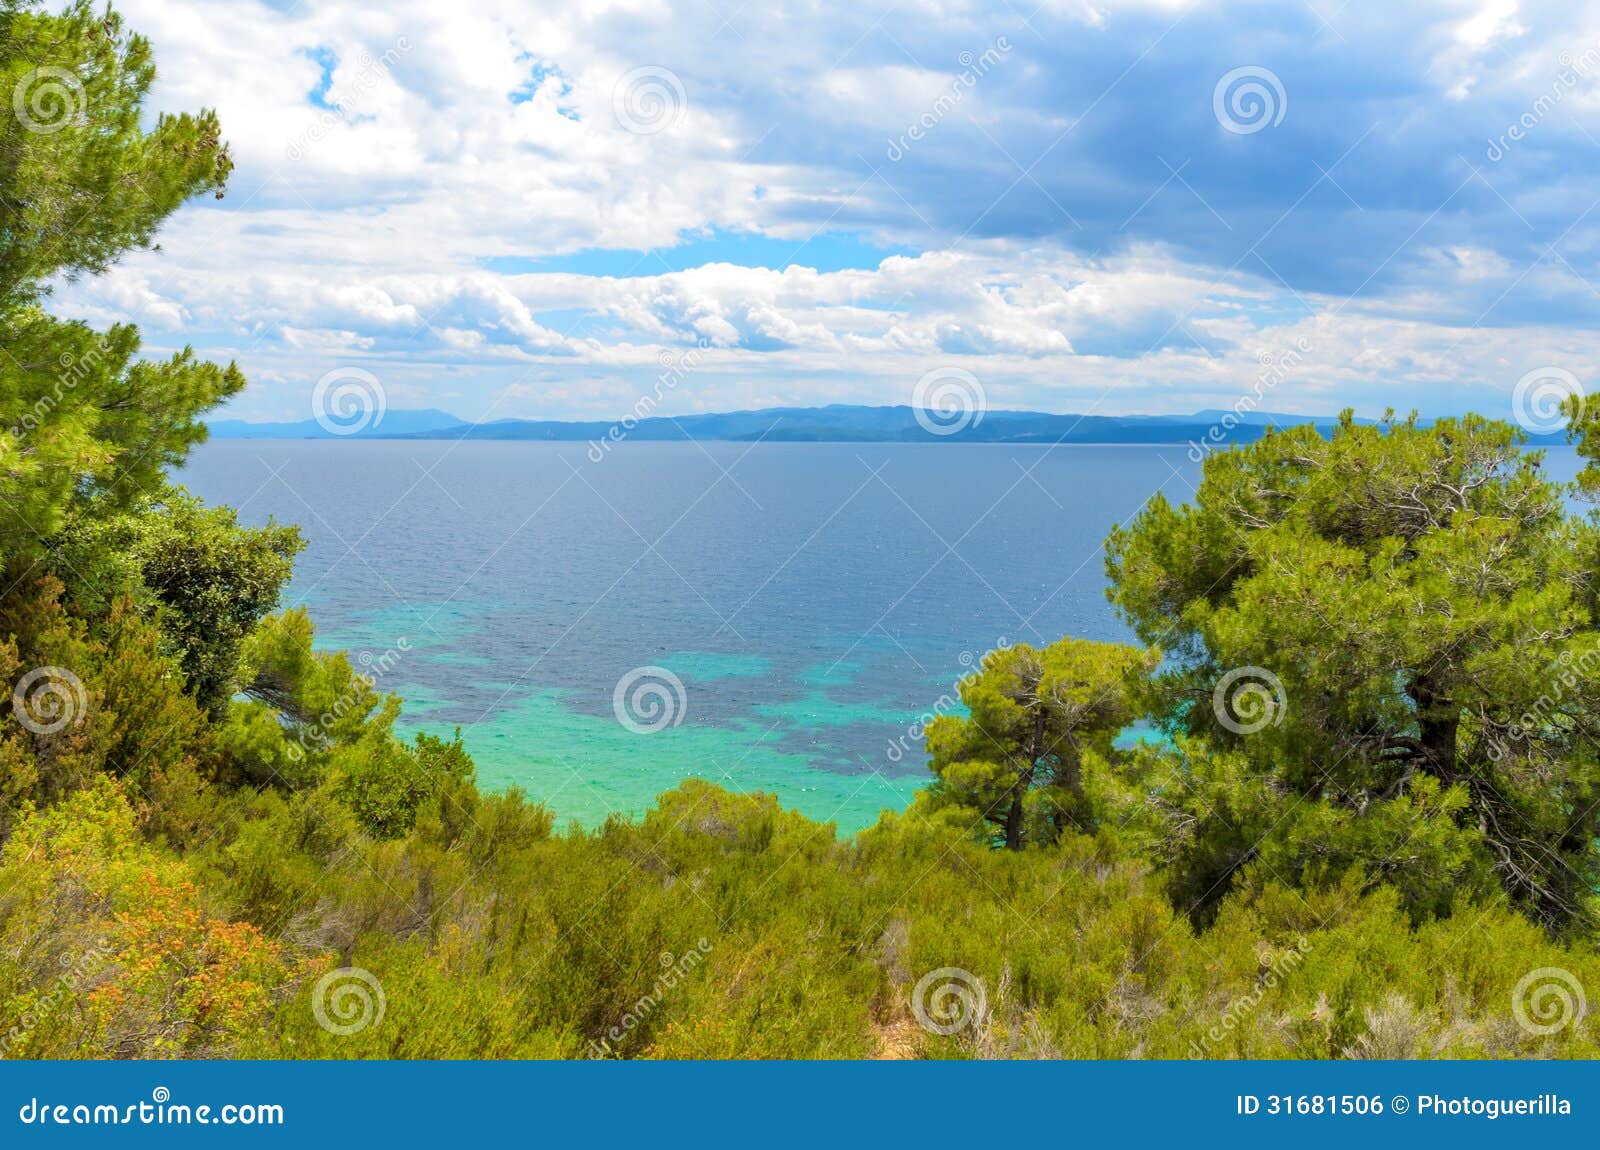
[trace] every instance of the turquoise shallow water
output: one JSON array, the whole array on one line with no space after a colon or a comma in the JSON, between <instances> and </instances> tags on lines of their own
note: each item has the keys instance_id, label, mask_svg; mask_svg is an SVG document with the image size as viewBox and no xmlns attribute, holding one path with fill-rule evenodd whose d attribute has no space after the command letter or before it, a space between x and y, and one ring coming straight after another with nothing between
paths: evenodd
<instances>
[{"instance_id":1,"label":"turquoise shallow water","mask_svg":"<svg viewBox=\"0 0 1600 1150\"><path fill-rule=\"evenodd\" d=\"M999 642L1047 642L1068 633L1106 640L1129 637L1105 602L1101 540L1158 489L1182 501L1196 472L1179 447L1040 448L993 445L623 444L597 466L574 444L231 440L202 446L181 478L204 499L238 505L245 521L296 521L308 539L288 599L312 609L322 646L343 648L407 701L404 725L444 733L459 725L486 787L519 786L566 818L593 825L611 813L636 814L685 777L708 778L735 789L775 791L784 803L850 832L905 804L928 777L915 726L930 708L952 709L954 683Z\"/></svg>"},{"instance_id":2,"label":"turquoise shallow water","mask_svg":"<svg viewBox=\"0 0 1600 1150\"><path fill-rule=\"evenodd\" d=\"M1003 445L622 444L597 465L572 444L295 441L203 444L181 478L204 499L236 505L246 521L295 521L308 538L287 601L311 608L323 648L343 648L407 702L403 725L446 734L459 726L486 787L519 786L566 818L593 826L611 813L640 814L660 792L691 776L777 794L785 804L851 832L906 804L929 777L916 728L931 709L955 710L954 685L988 649L1007 641L1047 642L1066 634L1113 641L1130 638L1105 601L1102 539L1158 489L1177 503L1190 497L1197 472L1179 447L1015 447ZM1563 480L1577 470L1574 452L1550 451L1549 470Z\"/></svg>"},{"instance_id":3,"label":"turquoise shallow water","mask_svg":"<svg viewBox=\"0 0 1600 1150\"><path fill-rule=\"evenodd\" d=\"M654 796L688 778L702 778L736 791L776 791L786 804L817 820L832 821L848 832L873 822L881 809L903 809L921 779L815 769L808 756L779 750L771 743L772 724L682 725L640 737L609 718L587 715L569 705L557 691L531 696L471 729L471 746L482 784L492 788L515 784L545 801L563 816L591 826L613 811L636 813L649 805Z\"/></svg>"}]
</instances>

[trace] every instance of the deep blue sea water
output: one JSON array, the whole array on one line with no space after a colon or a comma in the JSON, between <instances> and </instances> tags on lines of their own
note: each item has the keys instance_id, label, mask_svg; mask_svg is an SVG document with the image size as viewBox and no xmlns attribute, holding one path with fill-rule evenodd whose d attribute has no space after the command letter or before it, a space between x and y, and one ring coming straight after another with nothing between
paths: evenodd
<instances>
[{"instance_id":1,"label":"deep blue sea water","mask_svg":"<svg viewBox=\"0 0 1600 1150\"><path fill-rule=\"evenodd\" d=\"M1001 642L1046 643L1067 634L1110 641L1130 638L1104 598L1103 538L1160 489L1175 503L1189 498L1199 474L1182 447L669 443L625 443L596 463L583 444L404 441L215 441L197 449L180 480L208 501L231 504L252 524L270 517L300 525L308 542L286 601L311 608L322 647L342 647L406 700L406 724L437 731L460 726L485 786L518 785L559 813L593 825L611 812L639 814L656 794L694 774L740 790L773 790L787 804L849 831L872 822L880 808L904 806L929 777L914 727L981 655Z\"/></svg>"}]
</instances>

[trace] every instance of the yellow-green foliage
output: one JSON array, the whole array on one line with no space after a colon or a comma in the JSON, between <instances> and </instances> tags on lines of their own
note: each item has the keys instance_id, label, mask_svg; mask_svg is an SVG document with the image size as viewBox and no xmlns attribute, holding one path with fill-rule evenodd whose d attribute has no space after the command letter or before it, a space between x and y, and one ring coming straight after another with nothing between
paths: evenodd
<instances>
[{"instance_id":1,"label":"yellow-green foliage","mask_svg":"<svg viewBox=\"0 0 1600 1150\"><path fill-rule=\"evenodd\" d=\"M146 843L121 787L105 781L17 824L0 864L0 1029L13 1056L503 1057L1190 1057L1595 1056L1592 1023L1578 1020L1542 1037L1517 1024L1512 992L1529 971L1560 968L1584 987L1600 986L1600 959L1588 945L1560 944L1502 904L1465 905L1416 927L1393 890L1345 885L1305 891L1248 881L1202 934L1169 905L1160 877L1100 840L1070 835L1055 846L1000 852L922 818L889 815L851 842L779 806L770 796L738 796L696 781L668 793L644 820L552 836L549 815L513 794L488 797L467 789L454 820L431 798L404 839L373 840L325 790L270 797L243 792L218 802L219 832L181 854ZM368 971L382 991L384 1014L348 1035L324 1028L312 1006L318 982L345 964ZM949 1036L925 1030L913 1009L918 980L946 967L970 974L984 1002ZM64 992L62 954L73 962L73 986Z\"/></svg>"},{"instance_id":2,"label":"yellow-green foliage","mask_svg":"<svg viewBox=\"0 0 1600 1150\"><path fill-rule=\"evenodd\" d=\"M269 1022L276 998L297 978L285 948L247 921L219 917L187 864L140 841L133 813L116 784L104 779L45 812L27 812L0 854L0 918L4 951L0 966L0 1040L11 1057L191 1057L221 1054Z\"/></svg>"}]
</instances>

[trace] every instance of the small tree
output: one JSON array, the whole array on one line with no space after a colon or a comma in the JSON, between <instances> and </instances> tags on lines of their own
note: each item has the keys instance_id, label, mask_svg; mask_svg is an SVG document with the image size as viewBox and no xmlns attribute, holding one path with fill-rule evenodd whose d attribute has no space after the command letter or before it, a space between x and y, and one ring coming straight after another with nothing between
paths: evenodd
<instances>
[{"instance_id":1,"label":"small tree","mask_svg":"<svg viewBox=\"0 0 1600 1150\"><path fill-rule=\"evenodd\" d=\"M1151 656L1132 647L1066 638L1041 650L1023 643L988 653L980 670L962 681L959 693L970 714L935 718L925 733L933 771L938 777L925 802L929 808L956 807L972 811L992 826L995 840L1017 850L1026 842L1053 839L1070 825L1087 825L1083 768L1095 756L1111 756L1113 739L1135 717L1128 690L1131 677L1150 668Z\"/></svg>"}]
</instances>

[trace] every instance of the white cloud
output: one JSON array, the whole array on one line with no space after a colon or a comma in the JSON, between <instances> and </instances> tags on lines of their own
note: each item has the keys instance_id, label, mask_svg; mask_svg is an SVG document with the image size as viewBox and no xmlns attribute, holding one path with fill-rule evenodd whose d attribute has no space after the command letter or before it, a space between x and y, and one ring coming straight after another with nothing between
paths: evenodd
<instances>
[{"instance_id":1,"label":"white cloud","mask_svg":"<svg viewBox=\"0 0 1600 1150\"><path fill-rule=\"evenodd\" d=\"M1231 403L1267 351L1305 335L1317 353L1273 394L1283 408L1490 403L1541 357L1591 355L1600 239L1585 170L1561 142L1600 128L1599 74L1584 77L1505 162L1485 163L1482 148L1552 85L1558 52L1597 42L1578 16L1554 3L1458 3L1436 13L1339 11L1330 29L1309 11L1231 13L1226 5L1049 3L1030 14L959 3L900 10L779 4L672 12L661 3L318 4L278 12L252 0L127 0L126 15L156 47L159 109L217 106L239 166L225 201L187 206L162 234L163 249L58 293L62 309L100 321L136 319L155 353L190 341L217 358L236 356L257 383L235 408L247 416L292 410L334 361L360 360L424 404L450 392L462 415L613 416L650 380L663 350L705 343L705 361L668 400L686 410L837 401L904 402L920 373L947 360L977 372L997 405L1065 410L1184 410ZM1211 85L1244 62L1274 66L1290 96L1283 126L1245 137L1222 132L1211 115ZM684 93L661 131L637 135L617 118L616 84L641 67L670 69ZM1004 36L1011 48L895 163L885 143L949 93L952 76ZM912 253L875 259L831 250L841 235ZM746 258L734 236L787 241L788 266L766 249ZM697 242L707 255L684 268L677 254Z\"/></svg>"}]
</instances>

